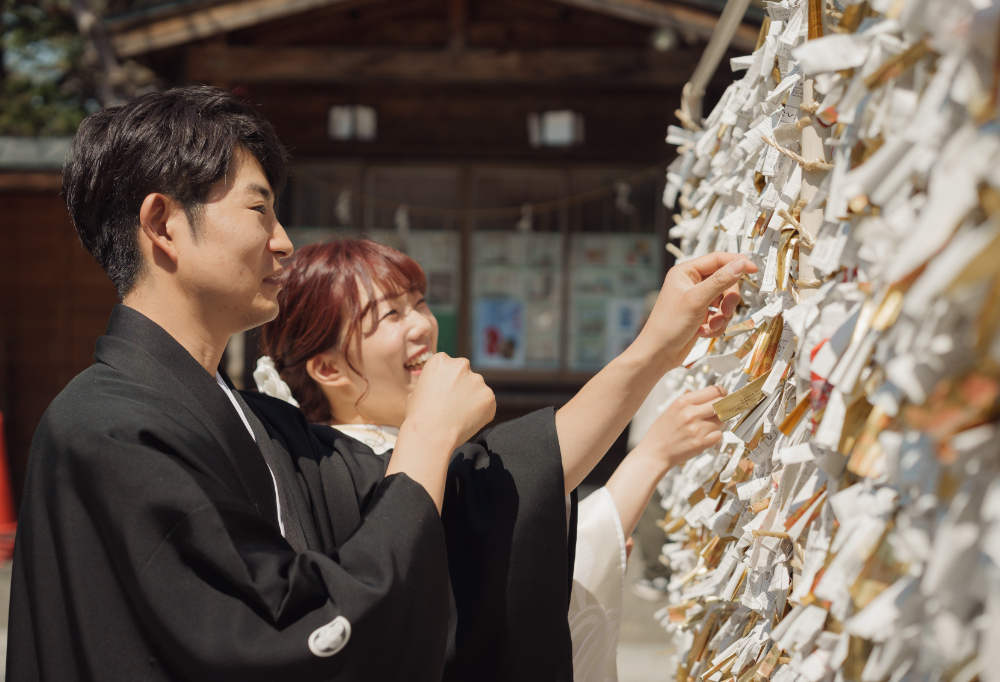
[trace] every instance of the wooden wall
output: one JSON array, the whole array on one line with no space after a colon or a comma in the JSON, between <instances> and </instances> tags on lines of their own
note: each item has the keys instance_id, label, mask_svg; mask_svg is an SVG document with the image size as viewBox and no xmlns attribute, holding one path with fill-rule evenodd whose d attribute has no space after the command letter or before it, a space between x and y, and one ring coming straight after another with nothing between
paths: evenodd
<instances>
[{"instance_id":1,"label":"wooden wall","mask_svg":"<svg viewBox=\"0 0 1000 682\"><path fill-rule=\"evenodd\" d=\"M664 140L683 88L703 52L703 41L680 32L675 47L662 53L651 47L652 27L596 12L540 0L362 0L337 3L139 55L137 59L157 73L166 85L206 83L226 88L258 103L296 159L446 160L652 164L669 160L675 152ZM584 144L559 148L531 148L527 128L528 113L568 108L584 115ZM372 141L340 141L327 138L327 116L331 105L369 105L377 111L377 138ZM706 106L732 82L725 64L709 87ZM114 30L129 29L121 20Z\"/></svg>"},{"instance_id":2,"label":"wooden wall","mask_svg":"<svg viewBox=\"0 0 1000 682\"><path fill-rule=\"evenodd\" d=\"M680 105L680 88L661 91L625 88L540 90L536 88L417 85L399 85L390 88L379 85L264 84L245 86L244 93L260 105L294 158L420 159L425 160L471 159L478 161L529 161L547 163L624 163L648 165L671 158L675 150L664 142L670 113ZM585 144L569 147L531 148L528 137L527 114L552 109L571 109L584 114ZM372 142L330 140L327 136L327 111L335 104L367 104L378 111L378 138Z\"/></svg>"},{"instance_id":3,"label":"wooden wall","mask_svg":"<svg viewBox=\"0 0 1000 682\"><path fill-rule=\"evenodd\" d=\"M47 183L35 183L35 189L18 188L8 175L0 192L0 213L3 217L0 257L4 295L0 304L0 328L3 334L0 349L0 407L5 417L12 484L19 504L31 440L38 422L52 400L72 378L91 364L96 339L104 332L112 307L117 301L115 290L107 276L79 243L58 188L59 176L55 173Z\"/></svg>"}]
</instances>

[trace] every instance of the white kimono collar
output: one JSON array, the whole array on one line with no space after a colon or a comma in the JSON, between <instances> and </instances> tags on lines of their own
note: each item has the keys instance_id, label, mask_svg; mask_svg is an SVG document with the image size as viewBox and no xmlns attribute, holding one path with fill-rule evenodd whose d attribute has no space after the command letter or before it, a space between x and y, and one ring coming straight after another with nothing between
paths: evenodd
<instances>
[{"instance_id":1,"label":"white kimono collar","mask_svg":"<svg viewBox=\"0 0 1000 682\"><path fill-rule=\"evenodd\" d=\"M335 424L331 427L371 447L375 454L380 455L395 447L399 429L394 427L366 424Z\"/></svg>"}]
</instances>

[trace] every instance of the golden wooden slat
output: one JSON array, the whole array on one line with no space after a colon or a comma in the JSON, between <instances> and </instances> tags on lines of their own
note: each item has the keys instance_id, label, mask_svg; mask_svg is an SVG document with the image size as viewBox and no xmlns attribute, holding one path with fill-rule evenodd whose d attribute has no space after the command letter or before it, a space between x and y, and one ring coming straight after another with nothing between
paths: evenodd
<instances>
[{"instance_id":1,"label":"golden wooden slat","mask_svg":"<svg viewBox=\"0 0 1000 682\"><path fill-rule=\"evenodd\" d=\"M910 69L922 58L930 54L930 50L926 42L921 41L916 43L901 53L889 59L864 80L864 85L870 90L875 89L898 77Z\"/></svg>"},{"instance_id":2,"label":"golden wooden slat","mask_svg":"<svg viewBox=\"0 0 1000 682\"><path fill-rule=\"evenodd\" d=\"M764 397L762 388L766 380L766 375L751 382L739 390L714 402L712 406L717 415L722 421L726 421L756 406Z\"/></svg>"},{"instance_id":3,"label":"golden wooden slat","mask_svg":"<svg viewBox=\"0 0 1000 682\"><path fill-rule=\"evenodd\" d=\"M824 4L825 0L808 0L808 40L813 40L824 36L823 27L823 18Z\"/></svg>"},{"instance_id":4,"label":"golden wooden slat","mask_svg":"<svg viewBox=\"0 0 1000 682\"><path fill-rule=\"evenodd\" d=\"M792 432L811 405L811 400L809 396L805 396L785 418L779 427L779 431L786 436L790 436Z\"/></svg>"}]
</instances>

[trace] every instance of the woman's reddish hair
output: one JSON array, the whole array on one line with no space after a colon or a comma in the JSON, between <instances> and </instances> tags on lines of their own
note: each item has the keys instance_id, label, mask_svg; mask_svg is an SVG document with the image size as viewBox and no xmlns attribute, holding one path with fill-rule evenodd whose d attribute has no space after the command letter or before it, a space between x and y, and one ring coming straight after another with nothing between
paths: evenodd
<instances>
[{"instance_id":1,"label":"woman's reddish hair","mask_svg":"<svg viewBox=\"0 0 1000 682\"><path fill-rule=\"evenodd\" d=\"M283 380L287 383L308 420L313 423L330 423L334 416L323 392L308 374L306 363L318 354L331 350L340 352L354 372L360 374L354 362L361 357L362 326L365 318L374 312L381 296L392 298L414 291L426 293L427 285L424 271L412 258L390 247L363 238L308 245L297 251L285 267L278 299L280 310L277 317L262 328L261 345L263 353L270 356ZM366 293L366 303L362 305L361 289ZM372 332L379 321L373 317Z\"/></svg>"}]
</instances>

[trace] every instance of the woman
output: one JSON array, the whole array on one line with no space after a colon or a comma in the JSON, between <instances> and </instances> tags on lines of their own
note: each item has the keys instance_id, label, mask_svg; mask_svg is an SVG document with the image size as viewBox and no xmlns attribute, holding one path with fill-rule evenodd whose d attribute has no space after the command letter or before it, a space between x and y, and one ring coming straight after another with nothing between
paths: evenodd
<instances>
[{"instance_id":1,"label":"woman","mask_svg":"<svg viewBox=\"0 0 1000 682\"><path fill-rule=\"evenodd\" d=\"M407 398L414 389L424 367L437 351L438 325L424 298L427 283L420 266L402 253L370 241L350 240L304 247L286 267L279 317L263 328L262 347L266 354L254 375L261 392L297 403L318 432L342 433L368 446L374 455L388 459L407 411ZM645 440L620 465L605 488L593 494L579 507L579 539L569 561L576 560L568 614L572 638L574 677L578 680L616 679L615 662L627 549L626 543L659 480L668 469L721 440L720 423L709 404L723 393L711 386L680 398L653 426ZM581 457L567 464L575 448L563 432L580 422L567 421L561 429L557 413L554 424L562 454L565 489L574 489L600 457ZM453 496L450 506L447 497L442 518L449 533L449 546L470 537L468 526L489 525L490 513L480 513L473 523L452 521L462 504ZM450 566L458 609L458 628L463 628L463 606L468 613L478 607L463 603L463 584L476 567L458 557ZM521 506L536 507L530 478L511 469L514 486L507 488ZM511 550L529 552L528 562L548 552L545 547L514 534ZM518 575L504 575L495 585L517 583ZM462 660L463 637L458 633L455 657ZM529 526L553 521L528 514ZM526 450L532 450L531 438L524 435ZM583 407L593 411L595 395ZM571 401L567 408L587 414ZM506 431L513 436L519 431L516 424ZM567 496L567 514L572 516L571 503ZM467 591L482 599L482 590ZM491 495L501 488L488 484ZM574 528L569 519L569 545ZM610 445L605 434L602 452ZM504 541L481 534L491 542ZM461 489L459 476L452 487ZM531 416L524 424L531 431Z\"/></svg>"}]
</instances>

